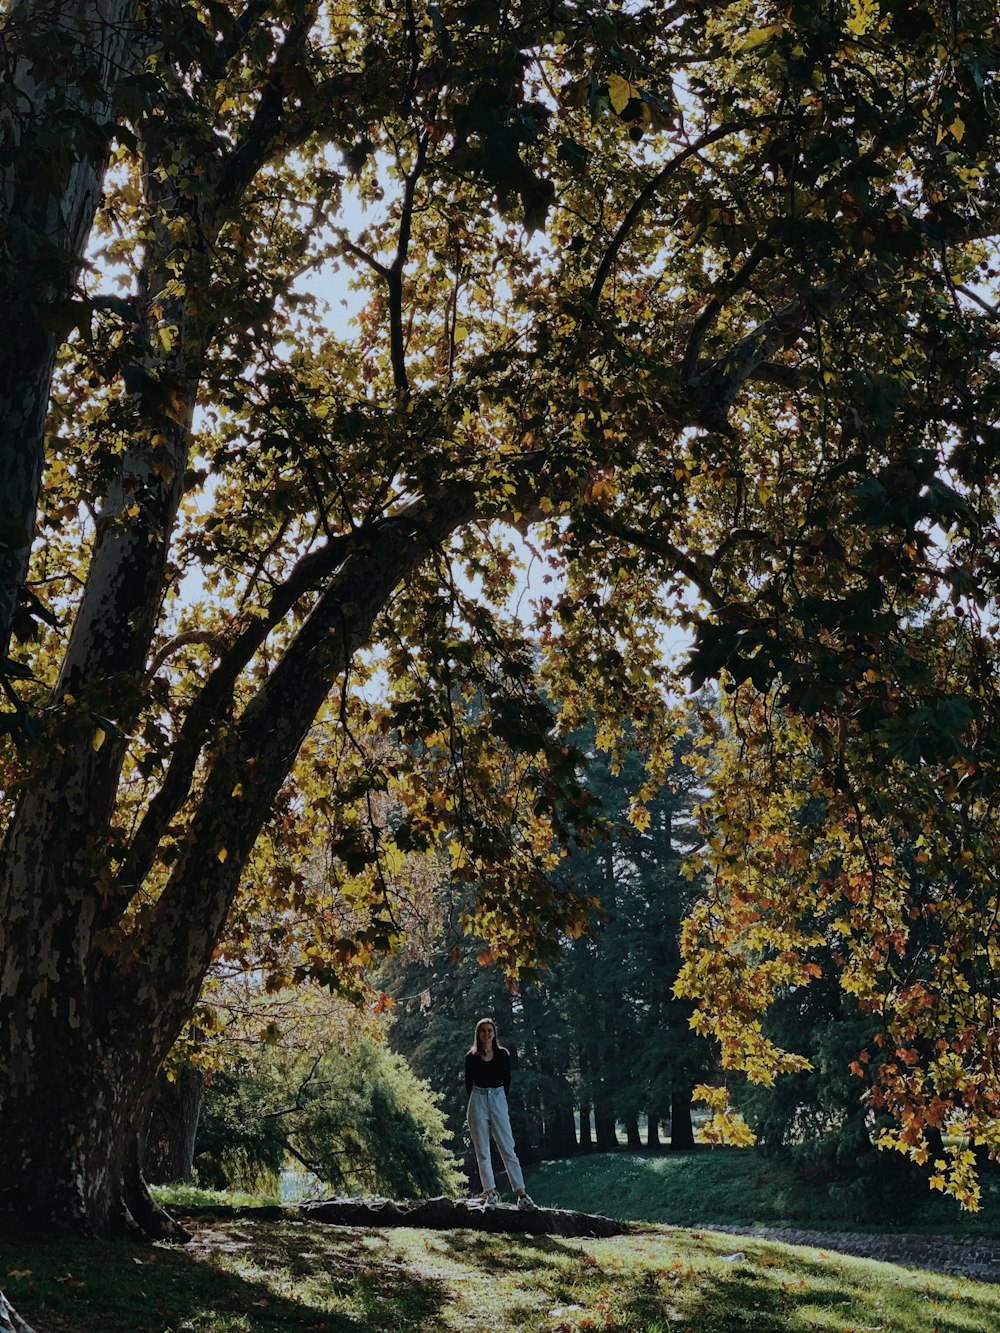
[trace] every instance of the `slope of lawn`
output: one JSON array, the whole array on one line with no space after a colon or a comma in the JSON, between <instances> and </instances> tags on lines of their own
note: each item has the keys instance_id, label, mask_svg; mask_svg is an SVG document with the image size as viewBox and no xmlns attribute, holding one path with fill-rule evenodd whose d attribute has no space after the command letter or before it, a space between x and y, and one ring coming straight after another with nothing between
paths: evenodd
<instances>
[{"instance_id":1,"label":"slope of lawn","mask_svg":"<svg viewBox=\"0 0 1000 1333\"><path fill-rule=\"evenodd\" d=\"M995 1287L812 1250L802 1250L734 1237L658 1229L605 1241L493 1235L471 1231L372 1230L245 1219L201 1229L195 1247L152 1247L0 1234L0 1281L14 1304L39 1333L398 1333L402 1330L565 1333L596 1329L651 1333L999 1333L1000 1315Z\"/></svg>"},{"instance_id":2,"label":"slope of lawn","mask_svg":"<svg viewBox=\"0 0 1000 1333\"><path fill-rule=\"evenodd\" d=\"M984 1179L983 1206L977 1214L963 1211L953 1200L919 1185L882 1215L858 1205L869 1201L863 1188L850 1197L801 1180L792 1171L765 1158L757 1150L701 1147L690 1153L621 1152L594 1154L539 1164L525 1174L531 1196L542 1206L570 1208L627 1220L637 1220L685 1226L710 1224L792 1226L810 1229L938 1233L956 1236L982 1234L1000 1235L1000 1173L995 1171Z\"/></svg>"}]
</instances>

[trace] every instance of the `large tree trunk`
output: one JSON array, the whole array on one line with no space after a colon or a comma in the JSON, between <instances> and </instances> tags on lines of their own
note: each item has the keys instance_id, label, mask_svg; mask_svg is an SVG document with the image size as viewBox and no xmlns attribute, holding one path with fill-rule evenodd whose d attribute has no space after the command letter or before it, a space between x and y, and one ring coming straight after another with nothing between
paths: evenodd
<instances>
[{"instance_id":1,"label":"large tree trunk","mask_svg":"<svg viewBox=\"0 0 1000 1333\"><path fill-rule=\"evenodd\" d=\"M128 64L127 47L135 32L136 0L19 0L3 19L1 34L6 58L0 68L0 136L6 150L0 168L0 223L6 250L0 274L0 658L7 653L19 593L26 577L44 463L43 441L58 335L53 326L53 309L69 297L95 215L112 136L114 87ZM52 164L40 190L39 158Z\"/></svg>"},{"instance_id":2,"label":"large tree trunk","mask_svg":"<svg viewBox=\"0 0 1000 1333\"><path fill-rule=\"evenodd\" d=\"M153 1183L188 1183L192 1182L197 1132L205 1090L204 1077L201 1070L191 1065L183 1065L170 1079L162 1072L158 1075L149 1126L141 1146L141 1158L144 1176Z\"/></svg>"},{"instance_id":3,"label":"large tree trunk","mask_svg":"<svg viewBox=\"0 0 1000 1333\"><path fill-rule=\"evenodd\" d=\"M641 1149L642 1143L637 1116L635 1112L627 1112L624 1117L624 1121L627 1138L627 1145L630 1150L636 1150Z\"/></svg>"},{"instance_id":4,"label":"large tree trunk","mask_svg":"<svg viewBox=\"0 0 1000 1333\"><path fill-rule=\"evenodd\" d=\"M146 1114L149 1077L145 1066L150 1056L115 1006L105 1015L84 988L44 985L45 960L40 960L37 988L45 1002L20 1003L25 1042L45 1054L43 1059L29 1060L22 1044L5 1063L2 1103L3 1151L0 1155L0 1217L9 1224L65 1228L98 1235L123 1235L138 1231L176 1237L184 1235L147 1196L138 1177L138 1163L134 1151L137 1129Z\"/></svg>"},{"instance_id":5,"label":"large tree trunk","mask_svg":"<svg viewBox=\"0 0 1000 1333\"><path fill-rule=\"evenodd\" d=\"M659 1123L658 1112L651 1111L647 1113L647 1133L646 1146L650 1149L658 1149L662 1146L659 1135Z\"/></svg>"},{"instance_id":6,"label":"large tree trunk","mask_svg":"<svg viewBox=\"0 0 1000 1333\"><path fill-rule=\"evenodd\" d=\"M577 1150L575 1123L570 1102L561 1102L549 1105L546 1111L544 1151L547 1157L559 1158L571 1155Z\"/></svg>"}]
</instances>

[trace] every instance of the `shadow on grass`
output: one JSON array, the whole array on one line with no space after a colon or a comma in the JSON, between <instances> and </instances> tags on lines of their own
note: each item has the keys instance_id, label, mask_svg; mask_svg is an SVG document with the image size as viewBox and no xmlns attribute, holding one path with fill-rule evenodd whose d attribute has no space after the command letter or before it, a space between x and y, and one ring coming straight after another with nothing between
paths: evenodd
<instances>
[{"instance_id":1,"label":"shadow on grass","mask_svg":"<svg viewBox=\"0 0 1000 1333\"><path fill-rule=\"evenodd\" d=\"M317 1235L315 1230L296 1227L260 1229L243 1225L201 1237L193 1247L179 1248L0 1233L0 1272L8 1298L39 1333L371 1333L408 1326L439 1327L448 1297L441 1284L405 1267L374 1256L361 1235Z\"/></svg>"},{"instance_id":2,"label":"shadow on grass","mask_svg":"<svg viewBox=\"0 0 1000 1333\"><path fill-rule=\"evenodd\" d=\"M723 1256L716 1240L686 1240L680 1248L612 1253L604 1245L549 1237L509 1237L499 1244L496 1237L458 1231L448 1235L445 1250L455 1260L502 1283L508 1277L514 1287L530 1288L538 1297L531 1305L512 1300L504 1309L508 1328L577 1327L573 1320L586 1319L579 1327L614 1327L663 1333L677 1326L695 1333L787 1333L791 1329L889 1329L900 1333L1000 1333L994 1291L984 1286L980 1294L959 1294L946 1276L885 1271L885 1279L865 1261L811 1260L791 1257L782 1247L751 1246L748 1256ZM577 1312L569 1316L555 1313L562 1307Z\"/></svg>"},{"instance_id":3,"label":"shadow on grass","mask_svg":"<svg viewBox=\"0 0 1000 1333\"><path fill-rule=\"evenodd\" d=\"M878 1327L898 1333L982 1333L996 1328L997 1306L986 1288L981 1300L962 1300L955 1305L944 1284L925 1288L917 1281L908 1289L895 1286L858 1288L847 1271L812 1272L808 1278L760 1273L755 1265L737 1266L732 1273L707 1275L696 1300L680 1307L693 1329L724 1333L788 1333L789 1329L853 1330Z\"/></svg>"}]
</instances>

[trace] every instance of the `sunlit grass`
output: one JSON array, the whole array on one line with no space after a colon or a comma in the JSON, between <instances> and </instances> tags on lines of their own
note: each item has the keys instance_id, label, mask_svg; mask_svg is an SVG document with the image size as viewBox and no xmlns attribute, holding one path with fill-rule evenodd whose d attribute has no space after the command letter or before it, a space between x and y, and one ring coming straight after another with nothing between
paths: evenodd
<instances>
[{"instance_id":1,"label":"sunlit grass","mask_svg":"<svg viewBox=\"0 0 1000 1333\"><path fill-rule=\"evenodd\" d=\"M226 1191L201 1188L193 1185L174 1184L167 1186L152 1186L150 1191L155 1199L165 1206L176 1208L210 1206L222 1206L247 1207L277 1204L281 1202L277 1193L250 1193L239 1191Z\"/></svg>"},{"instance_id":2,"label":"sunlit grass","mask_svg":"<svg viewBox=\"0 0 1000 1333\"><path fill-rule=\"evenodd\" d=\"M934 1333L1000 1333L1000 1310L995 1287L822 1252L703 1232L662 1229L602 1241L411 1229L374 1230L245 1219L200 1229L198 1244L188 1248L0 1237L0 1282L40 1333L346 1333L399 1333L408 1329L544 1333L577 1333L594 1329L649 1333Z\"/></svg>"}]
</instances>

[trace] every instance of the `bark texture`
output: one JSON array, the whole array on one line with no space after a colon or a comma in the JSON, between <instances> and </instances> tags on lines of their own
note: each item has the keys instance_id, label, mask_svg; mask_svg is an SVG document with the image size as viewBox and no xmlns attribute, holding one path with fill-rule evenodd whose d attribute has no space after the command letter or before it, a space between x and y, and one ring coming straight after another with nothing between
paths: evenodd
<instances>
[{"instance_id":1,"label":"bark texture","mask_svg":"<svg viewBox=\"0 0 1000 1333\"><path fill-rule=\"evenodd\" d=\"M128 63L137 7L136 0L19 0L3 18L1 34L7 57L0 72L0 139L4 148L0 170L0 232L5 240L0 261L0 657L7 652L20 589L26 574L44 464L44 432L59 325L58 308L70 295L96 211L113 131L115 86Z\"/></svg>"},{"instance_id":2,"label":"bark texture","mask_svg":"<svg viewBox=\"0 0 1000 1333\"><path fill-rule=\"evenodd\" d=\"M204 1077L199 1069L185 1065L177 1071L172 1081L162 1072L158 1075L150 1122L141 1156L144 1176L154 1183L188 1183L192 1181L197 1133L205 1090Z\"/></svg>"},{"instance_id":3,"label":"bark texture","mask_svg":"<svg viewBox=\"0 0 1000 1333\"><path fill-rule=\"evenodd\" d=\"M28 792L11 828L0 868L0 916L3 946L0 974L0 1109L6 1150L0 1158L0 1216L108 1235L136 1226L162 1233L170 1228L142 1186L135 1145L146 1124L155 1073L190 1015L256 836L326 694L355 652L369 640L374 622L395 587L476 511L473 496L436 496L384 521L348 552L276 668L233 726L208 771L183 852L145 928L124 934L108 928L101 907L115 893L100 891L102 859L78 832L92 821L89 761L60 760L64 786L46 782ZM54 846L37 841L40 827Z\"/></svg>"}]
</instances>

